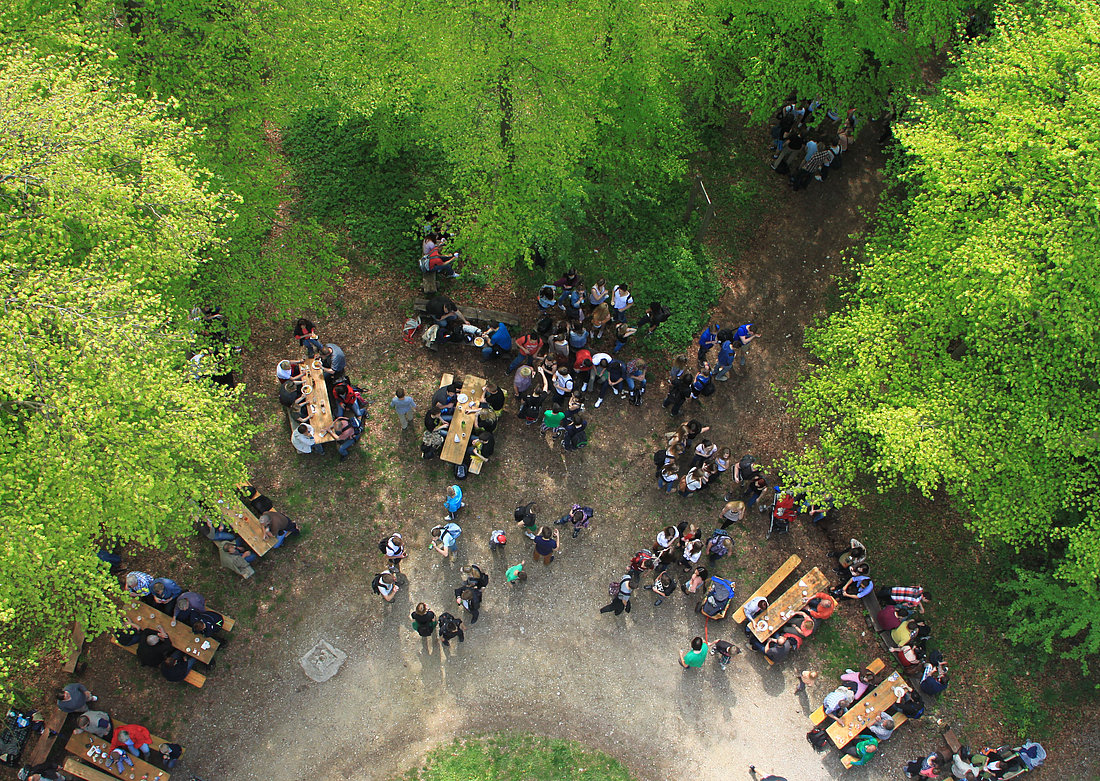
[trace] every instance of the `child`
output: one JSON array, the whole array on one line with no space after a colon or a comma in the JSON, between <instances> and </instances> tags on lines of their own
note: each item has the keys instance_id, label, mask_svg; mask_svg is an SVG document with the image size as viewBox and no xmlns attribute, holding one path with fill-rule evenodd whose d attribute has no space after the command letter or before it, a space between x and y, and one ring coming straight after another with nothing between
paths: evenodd
<instances>
[{"instance_id":1,"label":"child","mask_svg":"<svg viewBox=\"0 0 1100 781\"><path fill-rule=\"evenodd\" d=\"M489 545L491 551L496 551L504 547L507 541L505 533L503 529L496 529L490 532Z\"/></svg>"},{"instance_id":2,"label":"child","mask_svg":"<svg viewBox=\"0 0 1100 781\"><path fill-rule=\"evenodd\" d=\"M395 411L401 423L402 430L407 429L408 425L414 418L414 411L416 404L411 396L407 396L402 388L398 387L396 389L390 405Z\"/></svg>"},{"instance_id":3,"label":"child","mask_svg":"<svg viewBox=\"0 0 1100 781\"><path fill-rule=\"evenodd\" d=\"M162 756L164 769L172 769L178 762L182 754L183 750L182 746L178 744L168 743L161 743L158 748Z\"/></svg>"},{"instance_id":4,"label":"child","mask_svg":"<svg viewBox=\"0 0 1100 781\"><path fill-rule=\"evenodd\" d=\"M729 642L724 640L718 640L712 647L715 653L721 669L725 671L732 657L741 653L741 649Z\"/></svg>"},{"instance_id":5,"label":"child","mask_svg":"<svg viewBox=\"0 0 1100 781\"><path fill-rule=\"evenodd\" d=\"M445 500L445 506L448 514L446 520L451 521L455 521L457 513L465 504L462 500L462 492L460 487L455 484L447 488Z\"/></svg>"},{"instance_id":6,"label":"child","mask_svg":"<svg viewBox=\"0 0 1100 781\"><path fill-rule=\"evenodd\" d=\"M520 563L513 566L506 570L506 581L510 586L514 586L518 582L525 582L527 578L527 574L523 568L526 561L521 561Z\"/></svg>"}]
</instances>

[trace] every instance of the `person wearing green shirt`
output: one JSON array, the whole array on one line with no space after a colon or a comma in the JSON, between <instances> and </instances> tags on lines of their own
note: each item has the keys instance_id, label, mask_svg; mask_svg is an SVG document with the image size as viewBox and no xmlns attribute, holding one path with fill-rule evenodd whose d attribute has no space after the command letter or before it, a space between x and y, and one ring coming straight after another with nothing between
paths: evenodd
<instances>
[{"instance_id":1,"label":"person wearing green shirt","mask_svg":"<svg viewBox=\"0 0 1100 781\"><path fill-rule=\"evenodd\" d=\"M523 568L526 561L521 561L521 562L511 567L506 570L506 582L511 585L514 585L517 581L524 582L526 579L527 575Z\"/></svg>"},{"instance_id":2,"label":"person wearing green shirt","mask_svg":"<svg viewBox=\"0 0 1100 781\"><path fill-rule=\"evenodd\" d=\"M693 667L697 668L702 667L707 657L709 648L702 638L697 636L691 642L691 650L681 653L680 658L680 663L683 668L687 669Z\"/></svg>"},{"instance_id":3,"label":"person wearing green shirt","mask_svg":"<svg viewBox=\"0 0 1100 781\"><path fill-rule=\"evenodd\" d=\"M560 428L565 416L565 411L556 411L553 409L548 409L544 412L543 429L555 432Z\"/></svg>"},{"instance_id":4,"label":"person wearing green shirt","mask_svg":"<svg viewBox=\"0 0 1100 781\"><path fill-rule=\"evenodd\" d=\"M853 766L861 766L867 764L877 751L879 743L878 739L873 736L863 736L854 745L850 746L846 749L846 753L854 757Z\"/></svg>"}]
</instances>

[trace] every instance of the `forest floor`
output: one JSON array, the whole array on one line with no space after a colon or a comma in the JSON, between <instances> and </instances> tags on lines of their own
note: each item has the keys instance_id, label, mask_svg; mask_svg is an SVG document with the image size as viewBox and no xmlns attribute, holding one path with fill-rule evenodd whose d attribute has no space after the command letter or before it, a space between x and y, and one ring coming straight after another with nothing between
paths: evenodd
<instances>
[{"instance_id":1,"label":"forest floor","mask_svg":"<svg viewBox=\"0 0 1100 781\"><path fill-rule=\"evenodd\" d=\"M651 455L675 423L661 407L667 373L656 367L641 408L615 398L588 414L590 446L572 454L507 413L497 431L497 454L484 471L461 484L467 501L457 555L448 561L427 550L429 528L441 521L443 489L454 481L449 465L419 459L419 429L402 432L387 405L395 385L400 384L424 407L444 372L477 374L511 389L503 362L482 364L470 348L450 347L434 353L401 342L400 331L416 289L413 274L401 271L371 277L354 270L324 316L314 317L324 340L340 344L373 405L367 433L352 459L297 456L271 378L278 359L299 354L288 327L257 326L243 356L249 403L262 430L255 440L254 483L304 526L303 536L264 558L250 582L219 569L208 543L129 562L200 589L240 622L204 689L168 688L102 640L90 645L87 683L121 719L130 716L188 745L182 769L212 781L224 778L293 781L308 778L382 781L418 764L427 750L456 736L505 730L576 740L620 758L644 781L677 778L717 781L745 777L748 764L794 779L838 778L843 772L834 750L816 753L805 740L808 718L844 666L858 667L880 654L859 606L848 602L790 662L770 668L756 653L744 652L723 672L710 660L702 670L682 671L676 656L704 626L682 593L656 608L648 592L641 592L630 614L618 617L597 612L634 551L649 545L659 528L683 519L713 529L724 489L685 499L656 490ZM767 170L760 139L758 220L720 209L707 237L717 258L728 258L731 243L741 254L720 269L725 292L714 314L725 325L754 321L762 337L753 344L747 363L704 404L685 404L684 414L711 426L714 442L767 464L799 444L797 424L783 396L811 360L802 343L805 326L839 303L834 276L844 273L843 253L860 239L883 188L883 158L871 131L853 148L840 175L796 194ZM939 748L941 729L964 723L974 744L1012 741L989 708L991 681L970 679L956 654L956 683L928 718L902 727L871 766L846 772L853 779L897 778L905 761ZM766 516L754 513L732 531L737 549L716 571L737 581L739 602L793 552L802 556L801 570L833 563L825 555L837 541L874 532L874 507L826 533L796 522L791 533L765 542ZM452 594L463 564L480 563L491 576L480 620L452 650L422 642L409 629L408 614L417 602L458 614ZM576 540L566 537L552 566L533 565L529 542L513 527L512 508L535 500L541 522L553 521L575 501L596 508L593 527ZM370 580L382 567L376 542L395 529L409 538L408 584L389 605L370 592ZM455 299L510 311L533 323L533 298L503 278L487 291L461 283ZM321 638L349 654L339 674L325 684L306 680L297 660ZM1061 778L1090 777L1085 758L1097 751L1095 732L1066 743ZM729 619L708 626L708 639L729 638L747 649L742 631ZM528 562L529 581L512 589L504 584L504 569L523 558ZM809 693L794 694L795 676L806 667L826 672ZM930 503L906 498L912 516L945 521ZM510 533L505 550L490 554L487 535L496 527ZM956 618L934 602L928 614L934 629ZM939 574L917 564L912 572L933 591Z\"/></svg>"}]
</instances>

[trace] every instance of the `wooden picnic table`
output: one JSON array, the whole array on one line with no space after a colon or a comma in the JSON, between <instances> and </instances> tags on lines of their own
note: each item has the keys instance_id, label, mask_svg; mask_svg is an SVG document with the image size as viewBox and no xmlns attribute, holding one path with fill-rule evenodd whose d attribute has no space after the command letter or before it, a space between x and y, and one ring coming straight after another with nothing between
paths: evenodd
<instances>
[{"instance_id":1,"label":"wooden picnic table","mask_svg":"<svg viewBox=\"0 0 1100 781\"><path fill-rule=\"evenodd\" d=\"M262 556L272 549L275 541L272 537L265 536L264 529L259 520L247 505L242 502L239 497L227 498L220 496L216 501L223 516L233 529L258 556Z\"/></svg>"},{"instance_id":2,"label":"wooden picnic table","mask_svg":"<svg viewBox=\"0 0 1100 781\"><path fill-rule=\"evenodd\" d=\"M440 454L442 460L456 464L463 463L470 436L476 423L477 413L484 396L485 379L467 374L463 380L463 387ZM463 395L468 399L464 404L461 400Z\"/></svg>"},{"instance_id":3,"label":"wooden picnic table","mask_svg":"<svg viewBox=\"0 0 1100 781\"><path fill-rule=\"evenodd\" d=\"M898 699L893 690L898 685L908 691L910 688L899 672L895 670L872 691L854 704L838 721L834 721L826 730L828 736L836 747L841 749L867 729L878 717L881 713L896 703Z\"/></svg>"},{"instance_id":4,"label":"wooden picnic table","mask_svg":"<svg viewBox=\"0 0 1100 781\"><path fill-rule=\"evenodd\" d=\"M127 604L126 615L130 623L139 628L156 630L160 626L168 636L174 647L208 665L221 643L213 638L197 636L189 626L181 622L175 622L172 617L142 602L135 600Z\"/></svg>"},{"instance_id":5,"label":"wooden picnic table","mask_svg":"<svg viewBox=\"0 0 1100 781\"><path fill-rule=\"evenodd\" d=\"M84 731L84 733L72 735L65 748L70 753L79 758L81 762L86 763L125 781L136 781L144 777L149 781L169 781L170 775L167 771L156 767L140 758L130 755L133 767L124 766L122 774L116 772L114 765L107 765L107 756L110 751L110 743ZM89 757L92 746L96 746L103 752Z\"/></svg>"},{"instance_id":6,"label":"wooden picnic table","mask_svg":"<svg viewBox=\"0 0 1100 781\"><path fill-rule=\"evenodd\" d=\"M309 411L309 422L314 430L314 441L320 444L335 441L336 437L334 433L321 434L333 424L333 412L324 373L319 358L311 361L303 361L300 367L303 391L308 387L311 391L307 396L306 404Z\"/></svg>"},{"instance_id":7,"label":"wooden picnic table","mask_svg":"<svg viewBox=\"0 0 1100 781\"><path fill-rule=\"evenodd\" d=\"M782 627L793 613L800 609L816 594L829 586L826 576L816 567L804 575L781 596L770 603L768 609L751 620L749 626L754 636L762 643Z\"/></svg>"},{"instance_id":8,"label":"wooden picnic table","mask_svg":"<svg viewBox=\"0 0 1100 781\"><path fill-rule=\"evenodd\" d=\"M746 620L745 607L759 597L770 598L771 593L790 575L801 562L801 558L797 555L791 555L784 564L779 567L738 609L734 615L734 620L741 624Z\"/></svg>"}]
</instances>

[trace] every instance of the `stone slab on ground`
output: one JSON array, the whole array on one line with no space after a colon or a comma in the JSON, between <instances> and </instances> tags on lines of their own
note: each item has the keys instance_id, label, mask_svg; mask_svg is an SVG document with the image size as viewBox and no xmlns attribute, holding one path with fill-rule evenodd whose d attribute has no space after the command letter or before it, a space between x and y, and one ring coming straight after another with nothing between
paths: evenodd
<instances>
[{"instance_id":1,"label":"stone slab on ground","mask_svg":"<svg viewBox=\"0 0 1100 781\"><path fill-rule=\"evenodd\" d=\"M315 646L301 658L300 663L307 677L317 682L324 682L334 676L347 658L347 654L324 640L319 640Z\"/></svg>"}]
</instances>

